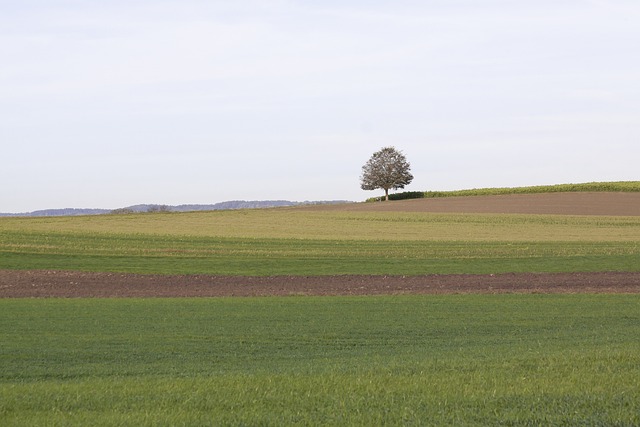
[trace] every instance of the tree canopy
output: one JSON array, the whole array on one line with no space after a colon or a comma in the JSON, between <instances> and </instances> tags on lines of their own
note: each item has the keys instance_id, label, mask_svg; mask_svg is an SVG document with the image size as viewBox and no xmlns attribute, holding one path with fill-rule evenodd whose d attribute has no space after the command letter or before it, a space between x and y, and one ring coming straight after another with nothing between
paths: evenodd
<instances>
[{"instance_id":1,"label":"tree canopy","mask_svg":"<svg viewBox=\"0 0 640 427\"><path fill-rule=\"evenodd\" d=\"M374 153L362 168L361 183L361 189L366 190L384 189L385 193L385 200L389 200L389 189L401 189L413 181L413 176L410 172L410 164L402 152L393 147L385 147Z\"/></svg>"}]
</instances>

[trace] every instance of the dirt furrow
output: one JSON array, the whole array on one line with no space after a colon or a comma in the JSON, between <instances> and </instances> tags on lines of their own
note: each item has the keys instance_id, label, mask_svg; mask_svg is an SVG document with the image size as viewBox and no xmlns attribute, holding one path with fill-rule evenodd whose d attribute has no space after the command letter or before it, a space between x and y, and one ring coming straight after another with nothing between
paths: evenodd
<instances>
[{"instance_id":1,"label":"dirt furrow","mask_svg":"<svg viewBox=\"0 0 640 427\"><path fill-rule=\"evenodd\" d=\"M241 296L338 295L427 294L476 293L640 293L640 272L556 273L516 273L489 275L475 275L463 274L408 276L359 276L355 275L321 276L280 276L258 277L200 275L151 275L65 271L26 271L0 270L0 298L37 297L89 298L124 297L208 297Z\"/></svg>"}]
</instances>

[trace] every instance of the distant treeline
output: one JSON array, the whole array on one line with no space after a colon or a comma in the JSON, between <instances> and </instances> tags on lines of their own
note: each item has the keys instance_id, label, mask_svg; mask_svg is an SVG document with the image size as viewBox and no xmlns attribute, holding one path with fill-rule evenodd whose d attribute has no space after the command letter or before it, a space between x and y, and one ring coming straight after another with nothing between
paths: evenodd
<instances>
[{"instance_id":1,"label":"distant treeline","mask_svg":"<svg viewBox=\"0 0 640 427\"><path fill-rule=\"evenodd\" d=\"M640 181L620 181L618 182L597 182L573 184L565 184L521 187L499 188L487 188L447 191L433 191L419 192L419 191L395 193L389 195L389 200L399 200L429 198L469 196L478 196L520 194L552 193L561 192L640 192ZM367 198L367 202L381 201L383 197Z\"/></svg>"}]
</instances>

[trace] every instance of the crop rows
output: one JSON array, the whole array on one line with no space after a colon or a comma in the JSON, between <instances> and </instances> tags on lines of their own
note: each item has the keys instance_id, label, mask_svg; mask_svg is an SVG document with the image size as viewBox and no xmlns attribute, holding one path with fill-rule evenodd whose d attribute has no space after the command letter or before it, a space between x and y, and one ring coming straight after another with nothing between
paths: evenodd
<instances>
[{"instance_id":1,"label":"crop rows","mask_svg":"<svg viewBox=\"0 0 640 427\"><path fill-rule=\"evenodd\" d=\"M639 269L640 244L634 242L600 241L554 242L394 241L375 241L213 238L201 237L179 238L175 236L105 235L100 236L74 233L50 233L45 236L23 232L2 234L0 268L15 269L60 269L67 270L178 274L266 275L381 274L490 273L537 271L555 272L562 271L635 271Z\"/></svg>"},{"instance_id":2,"label":"crop rows","mask_svg":"<svg viewBox=\"0 0 640 427\"><path fill-rule=\"evenodd\" d=\"M272 275L380 274L475 273L585 271L638 271L640 267L640 217L589 217L546 215L481 215L406 213L311 212L293 209L119 216L96 216L73 218L11 218L0 220L0 268L17 269L54 269L176 274Z\"/></svg>"}]
</instances>

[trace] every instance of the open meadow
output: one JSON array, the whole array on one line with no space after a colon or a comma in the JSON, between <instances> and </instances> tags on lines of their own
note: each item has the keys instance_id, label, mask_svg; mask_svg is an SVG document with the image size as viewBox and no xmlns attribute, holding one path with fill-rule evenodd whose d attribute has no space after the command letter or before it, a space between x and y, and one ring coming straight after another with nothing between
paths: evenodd
<instances>
[{"instance_id":1,"label":"open meadow","mask_svg":"<svg viewBox=\"0 0 640 427\"><path fill-rule=\"evenodd\" d=\"M623 287L640 279L640 215L629 215L628 199L619 212L549 212L543 213L458 211L463 198L453 198L450 210L429 211L431 200L260 210L0 219L0 308L0 425L497 425L640 425L640 288ZM144 288L210 287L221 281L232 287L278 285L285 297L139 298L158 294ZM53 290L119 286L123 280L130 283L138 298L13 298L15 288L40 289L39 297L55 296ZM438 282L444 289L471 278L478 281L445 295L426 294L407 287L384 291L384 277L402 278L418 287ZM356 296L308 296L314 286L322 287L327 277L334 286L358 284L364 290ZM473 286L494 280L510 285L498 295ZM545 287L566 280L577 286L552 295ZM380 295L368 295L367 282L380 283ZM302 293L293 285L298 282L309 283ZM555 198L555 209L562 208L562 198ZM88 296L114 296L88 292Z\"/></svg>"},{"instance_id":2,"label":"open meadow","mask_svg":"<svg viewBox=\"0 0 640 427\"><path fill-rule=\"evenodd\" d=\"M177 213L34 218L0 218L0 269L41 269L143 273L239 275L250 276L288 275L408 275L460 273L489 274L518 272L640 271L640 216L537 214L461 213L433 213L428 210L434 200L425 199L382 203L253 210ZM556 200L556 210L563 205Z\"/></svg>"}]
</instances>

